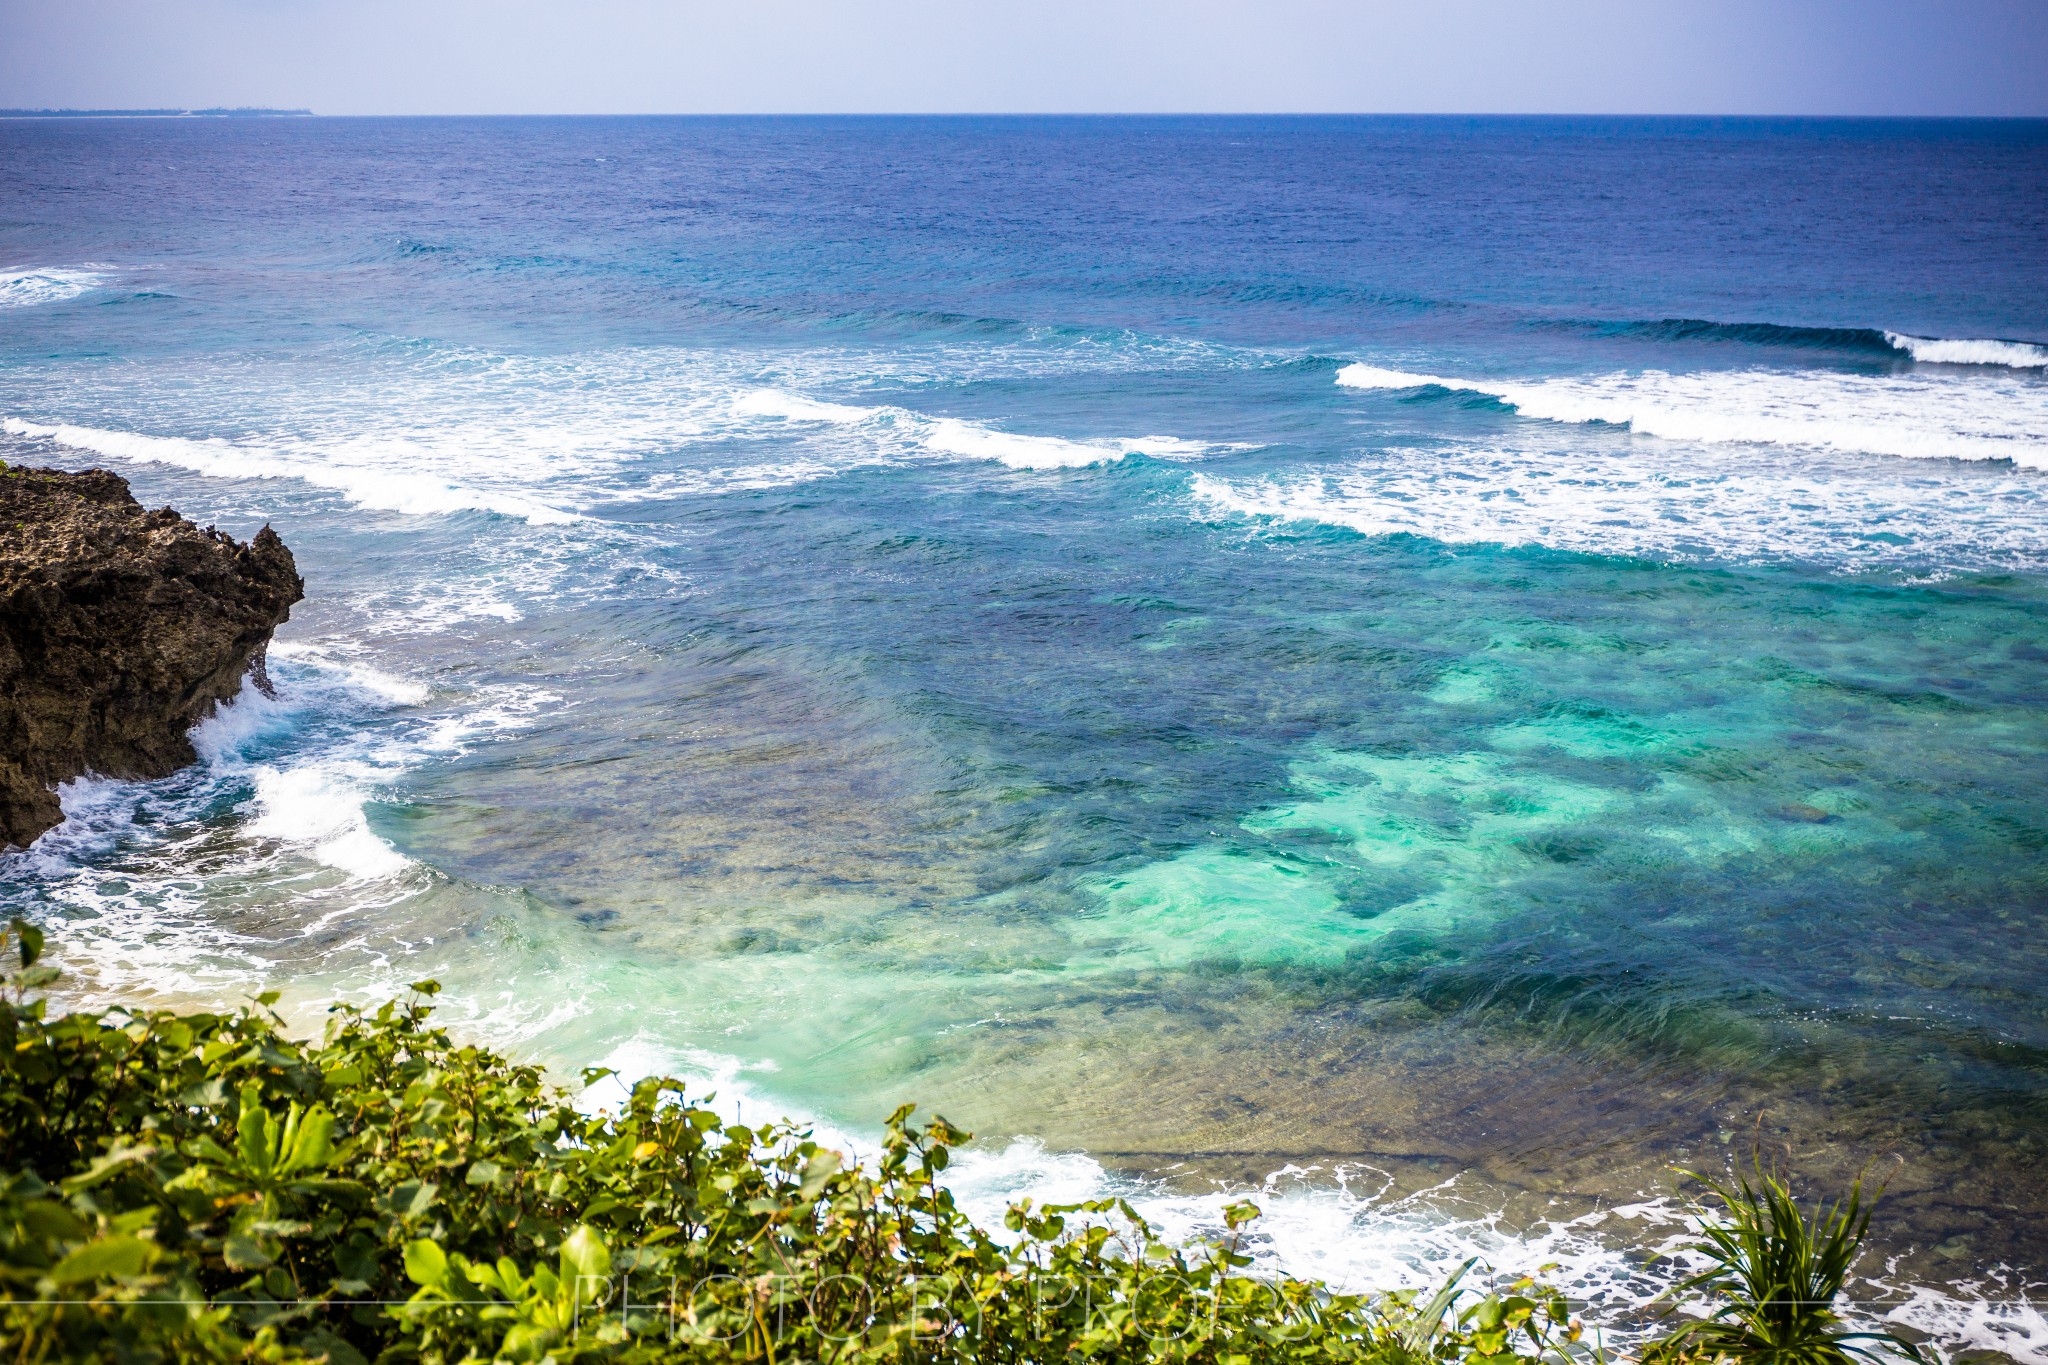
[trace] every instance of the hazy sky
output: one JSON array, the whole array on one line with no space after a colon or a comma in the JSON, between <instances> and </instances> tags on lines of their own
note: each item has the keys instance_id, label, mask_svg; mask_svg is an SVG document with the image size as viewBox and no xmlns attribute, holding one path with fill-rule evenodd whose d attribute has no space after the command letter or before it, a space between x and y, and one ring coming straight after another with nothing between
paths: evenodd
<instances>
[{"instance_id":1,"label":"hazy sky","mask_svg":"<svg viewBox=\"0 0 2048 1365\"><path fill-rule=\"evenodd\" d=\"M1151 111L1641 112L2048 115L2048 0L1146 0L264 0L0 0L0 106L308 106L321 113Z\"/></svg>"}]
</instances>

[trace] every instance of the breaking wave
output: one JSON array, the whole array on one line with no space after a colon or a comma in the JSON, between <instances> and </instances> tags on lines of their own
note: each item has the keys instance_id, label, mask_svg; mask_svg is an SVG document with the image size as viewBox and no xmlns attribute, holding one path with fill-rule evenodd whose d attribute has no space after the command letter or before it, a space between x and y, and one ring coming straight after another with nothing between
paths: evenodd
<instances>
[{"instance_id":1,"label":"breaking wave","mask_svg":"<svg viewBox=\"0 0 2048 1365\"><path fill-rule=\"evenodd\" d=\"M97 287L106 278L102 271L81 269L26 269L0 272L0 308L24 307L63 301L78 297Z\"/></svg>"},{"instance_id":2,"label":"breaking wave","mask_svg":"<svg viewBox=\"0 0 2048 1365\"><path fill-rule=\"evenodd\" d=\"M1709 342L1808 350L1828 350L1891 356L1895 349L1879 329L1855 327L1821 327L1766 323L1731 323L1692 318L1665 318L1652 320L1572 322L1561 325L1567 329L1602 337L1668 342Z\"/></svg>"},{"instance_id":3,"label":"breaking wave","mask_svg":"<svg viewBox=\"0 0 2048 1365\"><path fill-rule=\"evenodd\" d=\"M341 373L300 361L247 360L189 375L177 367L113 385L93 374L13 395L16 416L0 418L0 432L122 461L159 464L225 479L291 480L337 493L358 508L412 515L488 512L542 526L587 521L608 505L648 495L715 494L787 486L873 466L969 458L1027 470L1071 469L1113 462L1136 452L1167 459L1199 458L1215 447L1164 436L1076 439L1016 432L965 418L934 416L897 403L858 400L879 385L894 391L956 386L1023 363L943 346L861 365L832 352L793 357L755 352L660 348L532 357L381 338L340 354ZM250 409L273 409L272 426L250 429Z\"/></svg>"},{"instance_id":4,"label":"breaking wave","mask_svg":"<svg viewBox=\"0 0 2048 1365\"><path fill-rule=\"evenodd\" d=\"M556 697L532 686L499 684L452 699L361 661L348 645L276 643L270 649L274 697L249 686L190 732L199 762L166 779L139 782L86 777L59 788L66 820L9 861L5 881L28 885L72 923L73 987L89 1000L169 993L182 997L247 987L275 972L277 954L300 942L333 951L319 936L367 929L376 909L417 894L436 877L373 830L369 810L410 770L466 752L492 736L523 728Z\"/></svg>"},{"instance_id":5,"label":"breaking wave","mask_svg":"<svg viewBox=\"0 0 2048 1365\"><path fill-rule=\"evenodd\" d=\"M1728 323L1694 318L1666 318L1653 320L1570 322L1548 325L1604 337L1664 342L1704 342L1813 351L1820 350L1894 358L1902 353L1916 362L1951 365L1981 365L2024 369L2048 367L2048 344L1996 339L1932 338L1879 328L1811 326L1755 322Z\"/></svg>"},{"instance_id":6,"label":"breaking wave","mask_svg":"<svg viewBox=\"0 0 2048 1365\"><path fill-rule=\"evenodd\" d=\"M326 457L253 442L157 436L69 424L50 425L8 418L0 420L0 430L10 435L47 439L63 447L133 462L162 464L214 477L234 479L292 479L340 493L347 501L368 509L413 514L443 514L467 511L482 511L519 518L536 525L582 521L582 514L552 506L515 492L494 492L468 487L419 470L419 451L404 442L359 443L355 459Z\"/></svg>"},{"instance_id":7,"label":"breaking wave","mask_svg":"<svg viewBox=\"0 0 2048 1365\"><path fill-rule=\"evenodd\" d=\"M1821 454L1794 460L1767 446L1708 446L1677 464L1635 447L1567 450L1563 434L1534 444L1401 447L1379 450L1342 468L1243 477L1197 474L1189 490L1204 513L1324 525L1373 536L1409 534L1448 544L1527 546L1673 562L1808 564L1839 573L1883 571L1922 576L1958 572L2048 569L2048 551L2039 534L2044 505L2035 481L2003 478L1980 466L1921 468Z\"/></svg>"},{"instance_id":8,"label":"breaking wave","mask_svg":"<svg viewBox=\"0 0 2048 1365\"><path fill-rule=\"evenodd\" d=\"M1491 396L1527 417L1574 424L1599 422L1628 427L1641 434L1682 441L1779 445L1924 459L2004 460L2025 468L2048 469L2048 387L2028 378L1986 376L1966 381L1917 374L1873 375L1753 369L1675 374L1652 371L1521 381L1446 377L1353 363L1337 371L1337 385L1364 390L1438 389Z\"/></svg>"},{"instance_id":9,"label":"breaking wave","mask_svg":"<svg viewBox=\"0 0 2048 1365\"><path fill-rule=\"evenodd\" d=\"M1998 366L2013 368L2048 368L2048 345L1993 339L1958 339L1924 338L1888 331L1882 334L1887 344L1910 355L1915 361L1941 364Z\"/></svg>"},{"instance_id":10,"label":"breaking wave","mask_svg":"<svg viewBox=\"0 0 2048 1365\"><path fill-rule=\"evenodd\" d=\"M1199 458L1220 447L1163 436L1082 440L1007 432L961 419L932 417L890 405L865 406L830 403L776 390L755 390L734 401L734 411L745 415L848 426L869 425L893 430L904 447L934 454L1000 462L1009 468L1038 470L1083 467L1120 460L1134 453L1165 459Z\"/></svg>"}]
</instances>

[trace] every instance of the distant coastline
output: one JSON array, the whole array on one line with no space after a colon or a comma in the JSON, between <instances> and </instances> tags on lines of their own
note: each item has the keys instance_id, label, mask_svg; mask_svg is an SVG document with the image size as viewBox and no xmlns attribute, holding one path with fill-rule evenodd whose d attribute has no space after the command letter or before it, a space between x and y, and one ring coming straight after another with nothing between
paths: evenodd
<instances>
[{"instance_id":1,"label":"distant coastline","mask_svg":"<svg viewBox=\"0 0 2048 1365\"><path fill-rule=\"evenodd\" d=\"M311 109L280 109L255 107L189 109L181 108L117 109L0 109L0 118L80 118L271 117L311 117Z\"/></svg>"}]
</instances>

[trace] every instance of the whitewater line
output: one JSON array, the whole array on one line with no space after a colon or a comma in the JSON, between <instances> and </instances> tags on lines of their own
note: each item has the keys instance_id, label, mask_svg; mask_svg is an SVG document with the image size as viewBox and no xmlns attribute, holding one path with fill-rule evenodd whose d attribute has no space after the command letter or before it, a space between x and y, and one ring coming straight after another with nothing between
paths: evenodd
<instances>
[{"instance_id":1,"label":"whitewater line","mask_svg":"<svg viewBox=\"0 0 2048 1365\"><path fill-rule=\"evenodd\" d=\"M1536 380L1484 380L1396 370L1360 362L1342 366L1334 380L1341 387L1365 390L1439 389L1491 396L1526 417L1570 424L1607 423L1652 436L1684 441L1794 446L1911 458L2004 461L2029 469L2048 469L2048 385L2015 376L1961 379L1922 375L1872 375L1761 369L1701 371L1675 374L1655 370Z\"/></svg>"}]
</instances>

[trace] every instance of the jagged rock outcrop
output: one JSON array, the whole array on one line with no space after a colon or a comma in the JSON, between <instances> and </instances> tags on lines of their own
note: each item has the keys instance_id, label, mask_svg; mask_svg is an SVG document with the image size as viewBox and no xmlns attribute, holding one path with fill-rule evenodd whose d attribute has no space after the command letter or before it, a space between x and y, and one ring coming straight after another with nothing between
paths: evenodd
<instances>
[{"instance_id":1,"label":"jagged rock outcrop","mask_svg":"<svg viewBox=\"0 0 2048 1365\"><path fill-rule=\"evenodd\" d=\"M54 785L88 772L123 778L163 777L197 758L186 732L220 701L233 696L304 589L290 551L266 525L247 546L213 529L196 527L169 508L147 511L134 500L124 479L105 471L68 472L0 465L0 849L25 845L62 820Z\"/></svg>"}]
</instances>

